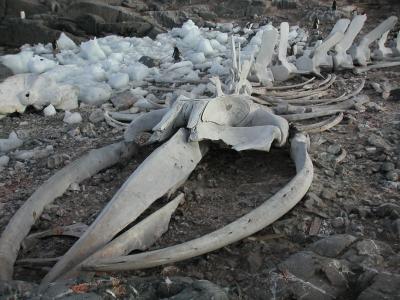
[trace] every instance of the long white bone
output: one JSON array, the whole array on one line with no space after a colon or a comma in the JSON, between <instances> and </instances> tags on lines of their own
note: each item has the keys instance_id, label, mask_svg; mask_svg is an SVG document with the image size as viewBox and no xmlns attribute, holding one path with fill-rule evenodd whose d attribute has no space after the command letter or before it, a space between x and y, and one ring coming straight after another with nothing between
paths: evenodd
<instances>
[{"instance_id":1,"label":"long white bone","mask_svg":"<svg viewBox=\"0 0 400 300\"><path fill-rule=\"evenodd\" d=\"M343 33L339 32L335 32L332 36L323 42L314 50L312 54L306 53L296 61L296 66L300 72L311 73L315 74L320 75L321 70L321 66L332 66L333 64L331 56L327 55L327 52L339 42L343 37Z\"/></svg>"},{"instance_id":2,"label":"long white bone","mask_svg":"<svg viewBox=\"0 0 400 300\"><path fill-rule=\"evenodd\" d=\"M303 134L299 134L292 140L291 147L291 154L296 166L297 174L291 181L273 196L260 206L244 216L220 229L196 239L181 244L166 248L134 255L96 261L96 263L84 265L83 268L90 271L115 271L139 269L152 267L184 260L210 252L240 240L253 234L271 224L285 214L297 204L302 198L310 187L313 176L313 166L310 158L307 152L308 142L307 138Z\"/></svg>"},{"instance_id":3,"label":"long white bone","mask_svg":"<svg viewBox=\"0 0 400 300\"><path fill-rule=\"evenodd\" d=\"M381 37L384 33L391 30L395 25L398 19L396 16L391 16L381 23L374 29L364 36L358 46L354 46L350 49L350 53L356 63L362 66L366 66L370 62L371 54L370 45L375 41Z\"/></svg>"},{"instance_id":4,"label":"long white bone","mask_svg":"<svg viewBox=\"0 0 400 300\"><path fill-rule=\"evenodd\" d=\"M272 27L265 30L262 36L262 40L260 50L256 58L254 66L256 76L259 82L260 82L265 86L270 86L274 79L273 74L268 67L270 64L274 53L274 49L277 42L278 34L277 30Z\"/></svg>"},{"instance_id":5,"label":"long white bone","mask_svg":"<svg viewBox=\"0 0 400 300\"><path fill-rule=\"evenodd\" d=\"M287 57L288 38L289 32L289 23L283 21L280 25L280 39L278 53L278 59L279 63L271 67L271 69L273 76L276 81L284 81L288 79L295 74L297 70L294 64L288 62Z\"/></svg>"},{"instance_id":6,"label":"long white bone","mask_svg":"<svg viewBox=\"0 0 400 300\"><path fill-rule=\"evenodd\" d=\"M350 20L348 19L342 18L344 19L339 19L335 24L330 33L326 38L325 40L329 39L332 36L337 32L341 32L343 34L345 33L350 23Z\"/></svg>"},{"instance_id":7,"label":"long white bone","mask_svg":"<svg viewBox=\"0 0 400 300\"><path fill-rule=\"evenodd\" d=\"M42 282L42 288L51 282L72 269L84 260L107 244L112 238L144 212L153 202L166 194L179 183L185 180L194 169L203 156L203 152L199 144L195 142L187 143L188 134L186 129L180 129L172 138L154 151L135 171L117 192L94 222L85 233L69 250L44 278Z\"/></svg>"},{"instance_id":8,"label":"long white bone","mask_svg":"<svg viewBox=\"0 0 400 300\"><path fill-rule=\"evenodd\" d=\"M390 31L386 31L381 37L378 42L378 49L375 50L373 54L373 58L377 60L382 60L392 55L393 53L392 49L388 47L385 46L386 41L387 43L387 39L389 32Z\"/></svg>"},{"instance_id":9,"label":"long white bone","mask_svg":"<svg viewBox=\"0 0 400 300\"><path fill-rule=\"evenodd\" d=\"M353 58L348 52L356 37L361 30L368 16L364 15L356 15L351 22L342 40L335 46L335 50L336 54L333 56L333 60L334 68L338 70L342 69L353 68Z\"/></svg>"}]
</instances>

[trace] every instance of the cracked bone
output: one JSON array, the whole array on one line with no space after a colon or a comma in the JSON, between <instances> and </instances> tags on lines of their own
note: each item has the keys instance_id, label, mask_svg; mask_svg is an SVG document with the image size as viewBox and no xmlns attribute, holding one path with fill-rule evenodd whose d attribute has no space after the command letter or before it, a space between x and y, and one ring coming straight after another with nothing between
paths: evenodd
<instances>
[{"instance_id":1,"label":"cracked bone","mask_svg":"<svg viewBox=\"0 0 400 300\"><path fill-rule=\"evenodd\" d=\"M354 67L353 62L353 58L348 52L354 41L354 40L363 27L367 17L366 15L356 15L352 20L347 30L344 35L343 39L335 46L335 53L333 57L333 63L335 70L345 69L349 68L350 69Z\"/></svg>"},{"instance_id":2,"label":"cracked bone","mask_svg":"<svg viewBox=\"0 0 400 300\"><path fill-rule=\"evenodd\" d=\"M11 280L13 272L13 265L17 257L20 246L22 242L29 232L32 226L40 216L46 206L53 202L55 199L63 194L74 181L78 183L87 178L131 155L136 149L135 145L130 145L120 142L121 143L112 144L99 149L92 150L87 154L62 169L56 173L40 186L18 210L8 223L0 238L0 280Z\"/></svg>"},{"instance_id":3,"label":"cracked bone","mask_svg":"<svg viewBox=\"0 0 400 300\"><path fill-rule=\"evenodd\" d=\"M296 66L300 72L309 73L313 73L320 76L321 66L333 66L332 56L328 55L327 52L337 44L343 37L343 32L335 32L332 36L324 41L317 47L315 49L312 53L306 53L296 61Z\"/></svg>"},{"instance_id":4,"label":"cracked bone","mask_svg":"<svg viewBox=\"0 0 400 300\"><path fill-rule=\"evenodd\" d=\"M297 134L293 139L291 143L291 156L295 163L297 174L292 180L273 196L257 208L233 222L215 231L193 240L177 245L157 250L141 253L139 254L99 260L94 264L87 264L82 267L89 271L113 271L130 270L154 267L187 259L207 253L228 245L251 235L271 224L285 214L297 204L307 192L311 184L313 177L313 165L307 151L309 145L309 141L303 134Z\"/></svg>"},{"instance_id":5,"label":"cracked bone","mask_svg":"<svg viewBox=\"0 0 400 300\"><path fill-rule=\"evenodd\" d=\"M289 30L289 24L286 22L282 22L280 26L280 38L278 52L278 63L270 68L273 74L274 80L279 81L284 81L288 79L294 75L297 71L296 66L293 64L288 62L287 57L288 38Z\"/></svg>"},{"instance_id":6,"label":"cracked bone","mask_svg":"<svg viewBox=\"0 0 400 300\"><path fill-rule=\"evenodd\" d=\"M366 66L370 62L371 54L370 46L373 42L377 40L386 32L391 30L395 25L398 19L396 16L391 16L381 23L374 29L367 34L363 36L358 46L354 46L350 49L350 53L354 61L358 64L362 66Z\"/></svg>"},{"instance_id":7,"label":"cracked bone","mask_svg":"<svg viewBox=\"0 0 400 300\"><path fill-rule=\"evenodd\" d=\"M271 62L274 53L274 49L277 42L278 34L277 30L272 27L264 31L262 36L262 40L260 50L257 55L254 65L255 75L258 81L265 86L271 86L274 79L272 71L268 68Z\"/></svg>"},{"instance_id":8,"label":"cracked bone","mask_svg":"<svg viewBox=\"0 0 400 300\"><path fill-rule=\"evenodd\" d=\"M378 41L378 49L376 49L373 53L373 58L377 60L383 60L388 57L390 57L393 53L392 49L388 47L385 46L386 41L387 43L387 38L390 31L389 30L385 32Z\"/></svg>"},{"instance_id":9,"label":"cracked bone","mask_svg":"<svg viewBox=\"0 0 400 300\"><path fill-rule=\"evenodd\" d=\"M187 178L201 159L205 150L200 144L195 142L187 143L188 133L186 129L179 129L172 138L159 147L142 163L122 186L85 233L67 252L42 280L41 287L44 288L49 283L71 270L91 255L103 247L117 234L132 222L139 216L156 200L168 193L169 190ZM157 186L152 179L157 172L164 175L157 178Z\"/></svg>"},{"instance_id":10,"label":"cracked bone","mask_svg":"<svg viewBox=\"0 0 400 300\"><path fill-rule=\"evenodd\" d=\"M10 151L18 148L22 146L23 145L23 141L22 140L18 138L17 134L13 131L12 131L7 139L0 139L0 153L6 153Z\"/></svg>"}]
</instances>

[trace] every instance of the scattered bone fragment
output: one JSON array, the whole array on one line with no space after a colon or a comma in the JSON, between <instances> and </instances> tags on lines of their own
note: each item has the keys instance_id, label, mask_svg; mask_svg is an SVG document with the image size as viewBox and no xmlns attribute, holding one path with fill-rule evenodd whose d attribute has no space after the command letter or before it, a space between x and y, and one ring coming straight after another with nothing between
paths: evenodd
<instances>
[{"instance_id":1,"label":"scattered bone fragment","mask_svg":"<svg viewBox=\"0 0 400 300\"><path fill-rule=\"evenodd\" d=\"M0 139L0 153L6 153L10 151L18 148L22 146L23 145L23 141L22 140L18 138L17 134L14 131L10 133L8 139Z\"/></svg>"}]
</instances>

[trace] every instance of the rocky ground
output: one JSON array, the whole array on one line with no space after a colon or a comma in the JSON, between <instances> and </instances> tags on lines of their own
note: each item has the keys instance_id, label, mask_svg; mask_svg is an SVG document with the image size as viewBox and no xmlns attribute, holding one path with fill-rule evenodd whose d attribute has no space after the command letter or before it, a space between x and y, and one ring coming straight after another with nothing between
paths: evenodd
<instances>
[{"instance_id":1,"label":"rocky ground","mask_svg":"<svg viewBox=\"0 0 400 300\"><path fill-rule=\"evenodd\" d=\"M347 114L341 123L329 131L311 135L311 153L315 171L313 184L306 196L294 209L272 225L253 236L214 252L183 262L147 270L114 274L97 274L92 280L82 279L60 283L51 287L44 296L37 296L35 286L49 269L49 264L40 265L22 264L22 258L52 258L62 255L77 239L70 237L49 237L26 246L21 252L15 270L15 282L0 283L0 299L147 299L371 299L400 299L400 165L400 97L394 93L386 100L370 85L375 83L400 87L400 67L368 72L366 87L362 93L369 95L372 102L365 109ZM180 190L185 193L185 203L178 208L171 221L169 230L151 249L156 249L198 237L234 220L259 205L288 182L295 172L287 149L274 149L268 154L253 152L238 153L214 146ZM89 150L122 139L122 132L111 127L93 112L95 108L86 107L78 109L84 119L80 124L70 125L63 122L64 112L59 112L53 117L44 117L42 112L30 111L0 119L0 139L13 130L25 141L20 150L45 149L39 157L23 160L10 156L10 162L0 171L0 232L4 228L11 217L36 188L59 169ZM35 232L76 223L90 224L125 180L155 147L143 149L132 159L109 169L75 186L46 209L32 229ZM350 84L353 73L345 72L339 75L338 83ZM168 199L160 199L151 209L159 208ZM370 17L378 19L385 13L380 11ZM289 10L294 16L300 12Z\"/></svg>"}]
</instances>

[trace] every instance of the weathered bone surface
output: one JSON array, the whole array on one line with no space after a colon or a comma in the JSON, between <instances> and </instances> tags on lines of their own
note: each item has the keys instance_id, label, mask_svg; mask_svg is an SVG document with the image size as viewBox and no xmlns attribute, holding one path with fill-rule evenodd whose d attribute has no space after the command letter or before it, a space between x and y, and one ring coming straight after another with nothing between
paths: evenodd
<instances>
[{"instance_id":1,"label":"weathered bone surface","mask_svg":"<svg viewBox=\"0 0 400 300\"><path fill-rule=\"evenodd\" d=\"M278 34L277 30L272 27L264 31L262 36L262 40L260 50L257 55L254 65L255 73L256 78L265 86L270 86L274 79L273 74L269 68L268 68L272 60L273 55L275 46L277 42Z\"/></svg>"},{"instance_id":2,"label":"weathered bone surface","mask_svg":"<svg viewBox=\"0 0 400 300\"><path fill-rule=\"evenodd\" d=\"M385 46L389 32L389 30L382 35L378 42L378 49L375 50L373 54L373 58L377 60L382 60L392 55L393 53L391 48Z\"/></svg>"},{"instance_id":3,"label":"weathered bone surface","mask_svg":"<svg viewBox=\"0 0 400 300\"><path fill-rule=\"evenodd\" d=\"M342 18L344 19L339 19L335 24L330 33L326 38L325 40L327 40L337 32L341 32L343 34L345 33L350 23L350 20L348 19Z\"/></svg>"},{"instance_id":4,"label":"weathered bone surface","mask_svg":"<svg viewBox=\"0 0 400 300\"><path fill-rule=\"evenodd\" d=\"M313 73L319 75L321 74L321 66L333 66L333 61L331 56L326 53L337 44L343 37L343 33L338 31L337 31L326 40L321 43L312 53L306 53L296 61L296 66L300 72L309 73Z\"/></svg>"},{"instance_id":5,"label":"weathered bone surface","mask_svg":"<svg viewBox=\"0 0 400 300\"><path fill-rule=\"evenodd\" d=\"M10 280L13 273L13 265L16 259L21 244L23 240L29 232L32 226L41 214L45 206L51 203L58 197L62 195L72 183L76 182L78 183L87 178L95 174L101 170L117 163L121 158L125 158L134 152L135 147L125 145L125 143L120 143L109 145L100 149L93 150L86 155L69 165L65 167L52 176L41 186L32 195L21 207L12 218L3 232L0 239L0 280Z\"/></svg>"},{"instance_id":6,"label":"weathered bone surface","mask_svg":"<svg viewBox=\"0 0 400 300\"><path fill-rule=\"evenodd\" d=\"M343 112L354 108L363 109L362 105L369 101L368 96L357 96L364 86L365 79L354 92L329 99L320 99L329 93L336 78L333 74L316 84L309 84L312 80L285 87L253 88L248 80L252 71L262 85L270 85L273 80L283 81L298 73L313 73L320 75L322 67L332 67L333 62L338 69L353 67L353 59L347 52L366 20L366 16L356 16L349 25L350 20L344 19L338 21L327 38L317 47L297 60L298 70L287 58L289 23L281 23L278 62L269 72L268 67L273 58L277 35L276 29L269 28L262 35L261 48L254 62L252 57L241 63L240 47L236 50L234 37L232 35L232 78L222 82L217 76L210 79L215 86L216 97L203 99L182 96L160 103L148 99L144 108L152 111L133 115L106 111L105 118L110 125L119 128L127 127L124 136L129 149L138 147L134 142L141 144L163 142L135 171L117 192L94 222L77 242L63 257L46 260L26 261L26 263L57 263L42 281L42 288L54 280L74 276L83 268L90 271L110 271L146 268L182 260L209 252L246 237L267 226L289 211L304 196L311 184L313 173L312 163L307 153L308 141L303 134L296 135L291 142L292 156L296 165L297 175L279 192L259 207L236 221L214 232L180 245L136 255L127 255L133 250L145 250L166 231L171 217L183 196L178 197L125 232L119 234L135 220L156 200L175 191L187 179L207 150L207 141L221 141L238 151L249 150L269 151L272 145L283 146L287 142L289 133L289 121L294 122L297 129L308 132L320 132L331 128L343 119ZM0 279L11 279L14 264L21 243L45 206L65 191L72 182L77 182L120 160L127 145L122 142L93 152L57 173L34 193L11 220L0 240ZM20 75L13 77L18 91L11 95L18 100L18 105L5 112L23 110L28 105L41 106L54 101L63 108L65 103L76 103L60 96L53 90L46 94L41 91L45 84L44 76ZM357 48L355 60L370 61L369 45L380 37L379 48L385 60L389 54L385 44L387 34L397 18L391 17L365 36ZM316 123L303 125L296 122L326 116L334 116ZM152 132L151 138L145 142L140 142L142 132ZM393 62L379 64L356 71L399 64ZM336 52L333 60L328 51L334 47ZM178 66L193 66L188 60ZM188 82L204 83L205 78ZM28 83L22 82L20 78L26 78ZM128 126L122 121L132 121ZM252 91L260 97L252 97ZM179 67L172 65L171 70ZM4 87L10 89L10 83ZM359 52L365 56L360 58Z\"/></svg>"},{"instance_id":7,"label":"weathered bone surface","mask_svg":"<svg viewBox=\"0 0 400 300\"><path fill-rule=\"evenodd\" d=\"M203 152L199 144L195 142L187 143L188 134L185 129L180 129L170 140L159 147L141 164L117 192L94 222L85 233L62 258L45 277L42 282L42 286L46 285L72 269L84 260L107 244L113 237L137 218L141 214L156 200L163 196L178 183L182 182L193 171L195 167L202 158ZM154 187L153 176L158 173L157 170L165 175L157 178L157 186Z\"/></svg>"},{"instance_id":8,"label":"weathered bone surface","mask_svg":"<svg viewBox=\"0 0 400 300\"><path fill-rule=\"evenodd\" d=\"M377 40L386 32L390 30L394 27L396 23L398 18L394 16L392 16L387 19L381 23L374 29L363 37L360 42L358 46L354 46L350 49L350 53L356 63L362 66L366 66L370 62L371 54L370 46L373 42Z\"/></svg>"},{"instance_id":9,"label":"weathered bone surface","mask_svg":"<svg viewBox=\"0 0 400 300\"><path fill-rule=\"evenodd\" d=\"M333 62L335 70L346 69L350 69L354 67L353 62L353 58L348 52L356 37L361 30L367 18L367 15L356 15L352 20L347 30L344 35L343 39L335 46L335 54L333 57Z\"/></svg>"},{"instance_id":10,"label":"weathered bone surface","mask_svg":"<svg viewBox=\"0 0 400 300\"><path fill-rule=\"evenodd\" d=\"M113 240L104 247L92 255L74 269L62 277L73 277L79 274L81 265L103 259L126 255L135 250L145 250L152 245L167 231L170 220L177 207L184 201L184 196L181 192L177 197L149 216Z\"/></svg>"},{"instance_id":11,"label":"weathered bone surface","mask_svg":"<svg viewBox=\"0 0 400 300\"><path fill-rule=\"evenodd\" d=\"M309 141L304 135L299 134L292 140L291 147L291 154L296 166L297 174L292 180L272 197L259 207L235 221L218 230L201 237L176 246L134 255L101 260L97 261L95 265L91 264L83 265L84 269L91 271L114 271L129 270L147 268L179 261L200 255L223 247L251 235L272 223L285 214L298 203L308 190L311 184L313 176L313 168L312 163L307 151Z\"/></svg>"},{"instance_id":12,"label":"weathered bone surface","mask_svg":"<svg viewBox=\"0 0 400 300\"><path fill-rule=\"evenodd\" d=\"M280 37L278 53L278 59L279 63L271 67L271 69L273 76L276 81L285 81L291 77L295 74L297 70L294 64L288 62L287 57L288 38L289 30L289 23L283 21L280 26Z\"/></svg>"}]
</instances>

